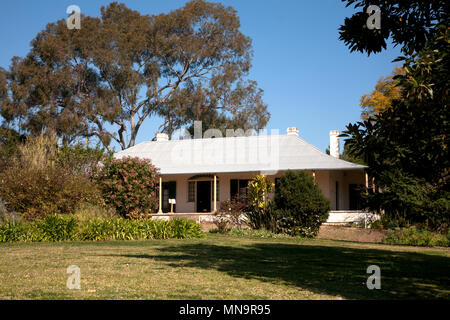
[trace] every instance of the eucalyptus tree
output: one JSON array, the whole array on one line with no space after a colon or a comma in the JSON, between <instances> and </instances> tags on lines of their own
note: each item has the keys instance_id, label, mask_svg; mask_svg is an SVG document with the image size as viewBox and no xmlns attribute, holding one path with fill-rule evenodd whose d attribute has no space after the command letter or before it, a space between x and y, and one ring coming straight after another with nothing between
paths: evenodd
<instances>
[{"instance_id":1,"label":"eucalyptus tree","mask_svg":"<svg viewBox=\"0 0 450 320\"><path fill-rule=\"evenodd\" d=\"M154 15L142 14L115 2L101 8L101 17L82 16L80 29L68 29L64 19L51 23L32 40L30 53L24 58L14 58L7 74L7 98L1 101L1 114L6 124L18 126L22 130L35 134L42 131L55 134L69 142L79 137L96 137L110 150L110 143L113 139L123 149L133 146L145 120L151 117L161 116L164 120L159 130L169 132L202 117L212 124L221 125L238 122L243 125L258 128L266 126L269 116L267 106L262 99L262 92L254 81L248 79L252 55L251 40L240 32L240 21L234 8L198 0L192 0L183 7L164 14Z\"/></svg>"}]
</instances>

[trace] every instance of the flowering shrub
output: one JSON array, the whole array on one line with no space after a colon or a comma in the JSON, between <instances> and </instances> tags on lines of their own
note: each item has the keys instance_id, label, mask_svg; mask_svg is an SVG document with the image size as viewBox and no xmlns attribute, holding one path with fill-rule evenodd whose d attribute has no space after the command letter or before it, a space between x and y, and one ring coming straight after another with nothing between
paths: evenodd
<instances>
[{"instance_id":1,"label":"flowering shrub","mask_svg":"<svg viewBox=\"0 0 450 320\"><path fill-rule=\"evenodd\" d=\"M158 178L159 170L148 160L130 157L121 159L106 159L102 164L95 167L92 172L92 178L99 187L101 191L105 204L111 206L116 209L117 213L123 216L136 215L136 211L145 214L151 212L155 212L157 205Z\"/></svg>"}]
</instances>

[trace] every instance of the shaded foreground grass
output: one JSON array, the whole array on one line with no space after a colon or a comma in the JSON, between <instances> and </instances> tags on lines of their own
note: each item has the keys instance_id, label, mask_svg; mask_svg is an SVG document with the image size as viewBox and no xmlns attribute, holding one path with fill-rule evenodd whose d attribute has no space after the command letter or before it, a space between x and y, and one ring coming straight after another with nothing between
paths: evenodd
<instances>
[{"instance_id":1,"label":"shaded foreground grass","mask_svg":"<svg viewBox=\"0 0 450 320\"><path fill-rule=\"evenodd\" d=\"M263 239L209 234L206 239L132 241L52 243L21 243L0 245L0 299L417 299L450 298L450 249L404 247L319 240L279 239ZM66 288L66 268L70 265L78 265L81 270L81 290L70 290ZM366 270L372 263L381 267L381 290L368 290L366 286L367 277Z\"/></svg>"}]
</instances>

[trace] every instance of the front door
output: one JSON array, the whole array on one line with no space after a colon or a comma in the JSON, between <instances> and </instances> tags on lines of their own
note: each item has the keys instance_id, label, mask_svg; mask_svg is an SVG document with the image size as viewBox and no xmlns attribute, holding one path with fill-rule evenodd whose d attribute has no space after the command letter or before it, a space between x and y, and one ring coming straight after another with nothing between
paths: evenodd
<instances>
[{"instance_id":1,"label":"front door","mask_svg":"<svg viewBox=\"0 0 450 320\"><path fill-rule=\"evenodd\" d=\"M198 181L197 184L197 212L211 212L211 181Z\"/></svg>"},{"instance_id":2,"label":"front door","mask_svg":"<svg viewBox=\"0 0 450 320\"><path fill-rule=\"evenodd\" d=\"M350 184L349 187L349 209L352 210L360 210L362 209L361 196L360 194L361 190L361 186L354 184Z\"/></svg>"},{"instance_id":3,"label":"front door","mask_svg":"<svg viewBox=\"0 0 450 320\"><path fill-rule=\"evenodd\" d=\"M169 202L169 199L176 199L176 181L171 181L173 182L163 182L162 187L162 211L165 213L169 213L171 208L171 206ZM176 211L176 205L177 204L173 205L173 210L175 214Z\"/></svg>"}]
</instances>

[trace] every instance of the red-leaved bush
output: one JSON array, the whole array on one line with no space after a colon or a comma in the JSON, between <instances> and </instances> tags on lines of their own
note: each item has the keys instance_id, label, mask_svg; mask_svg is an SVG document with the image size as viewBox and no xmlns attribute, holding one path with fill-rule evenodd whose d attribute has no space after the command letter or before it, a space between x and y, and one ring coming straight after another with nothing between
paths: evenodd
<instances>
[{"instance_id":1,"label":"red-leaved bush","mask_svg":"<svg viewBox=\"0 0 450 320\"><path fill-rule=\"evenodd\" d=\"M127 157L122 159L107 159L93 169L92 174L92 178L101 190L105 204L114 207L117 213L123 216L135 215L137 211L142 214L154 213L156 210L158 197L157 197L159 170L148 160Z\"/></svg>"}]
</instances>

